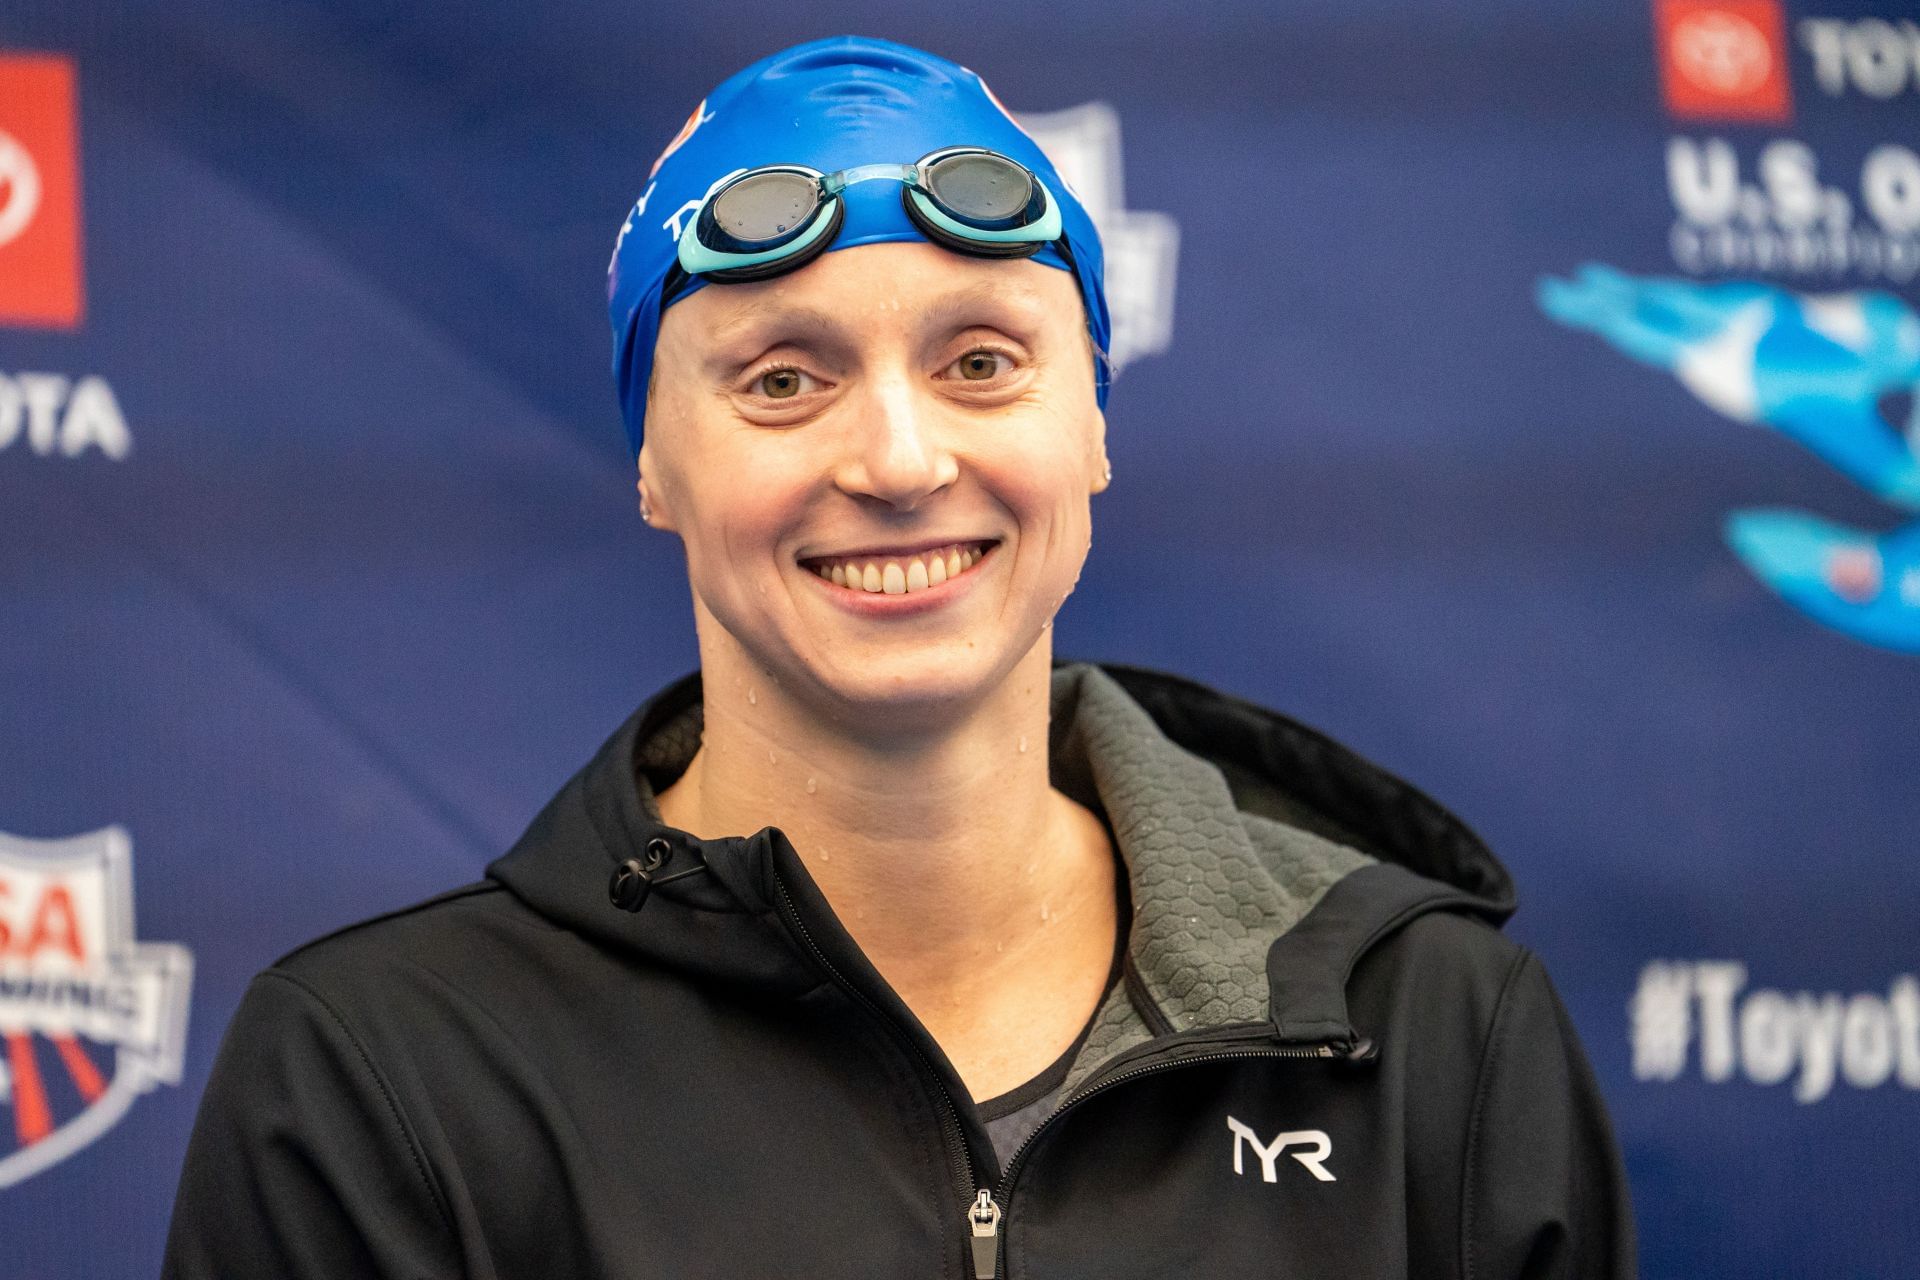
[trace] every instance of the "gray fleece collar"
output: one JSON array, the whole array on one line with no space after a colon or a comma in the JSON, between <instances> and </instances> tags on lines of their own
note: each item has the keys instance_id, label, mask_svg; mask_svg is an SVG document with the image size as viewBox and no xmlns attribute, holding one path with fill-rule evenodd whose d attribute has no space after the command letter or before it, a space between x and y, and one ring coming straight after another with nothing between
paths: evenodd
<instances>
[{"instance_id":1,"label":"gray fleece collar","mask_svg":"<svg viewBox=\"0 0 1920 1280\"><path fill-rule=\"evenodd\" d=\"M1152 718L1111 676L1090 663L1064 663L1053 669L1050 696L1050 766L1055 786L1108 816L1127 875L1133 909L1127 948L1130 966L1151 1009L1138 1009L1124 982L1107 995L1064 1083L1069 1091L1105 1060L1154 1036L1156 1022L1178 1032L1233 1023L1257 1022L1269 1015L1268 953L1274 942L1307 914L1335 882L1375 859L1353 848L1287 824L1239 809L1219 768L1169 739ZM682 773L700 744L703 707L697 697L634 744L641 813L658 821L652 780Z\"/></svg>"},{"instance_id":2,"label":"gray fleece collar","mask_svg":"<svg viewBox=\"0 0 1920 1280\"><path fill-rule=\"evenodd\" d=\"M1127 952L1147 996L1174 1032L1265 1019L1269 1013L1268 953L1274 942L1302 919L1334 884L1374 858L1306 831L1238 809L1220 769L1170 740L1142 707L1106 673L1088 663L1057 667L1052 686L1054 773L1070 794L1089 783L1115 834L1132 892L1133 913ZM1111 1057L1151 1038L1155 1032L1122 983L1108 996L1064 1083L1062 1097Z\"/></svg>"}]
</instances>

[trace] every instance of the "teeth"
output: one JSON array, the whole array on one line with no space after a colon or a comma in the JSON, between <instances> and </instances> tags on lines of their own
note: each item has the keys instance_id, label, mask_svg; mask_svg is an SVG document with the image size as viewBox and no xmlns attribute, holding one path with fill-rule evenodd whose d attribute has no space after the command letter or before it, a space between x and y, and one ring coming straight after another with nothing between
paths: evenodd
<instances>
[{"instance_id":1,"label":"teeth","mask_svg":"<svg viewBox=\"0 0 1920 1280\"><path fill-rule=\"evenodd\" d=\"M866 561L841 560L814 566L812 571L837 586L870 593L903 594L925 590L957 576L979 562L985 553L974 545L953 545L906 558Z\"/></svg>"}]
</instances>

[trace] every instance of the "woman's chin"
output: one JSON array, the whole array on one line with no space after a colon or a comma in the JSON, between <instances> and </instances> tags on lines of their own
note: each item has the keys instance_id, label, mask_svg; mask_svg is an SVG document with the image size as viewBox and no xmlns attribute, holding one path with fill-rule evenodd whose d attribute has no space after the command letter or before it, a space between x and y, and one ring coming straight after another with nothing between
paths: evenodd
<instances>
[{"instance_id":1,"label":"woman's chin","mask_svg":"<svg viewBox=\"0 0 1920 1280\"><path fill-rule=\"evenodd\" d=\"M982 639L959 639L935 643L862 646L863 652L837 646L829 659L812 667L811 681L844 710L850 722L894 729L928 726L936 720L963 714L992 695L1020 655L1004 652L1007 646Z\"/></svg>"}]
</instances>

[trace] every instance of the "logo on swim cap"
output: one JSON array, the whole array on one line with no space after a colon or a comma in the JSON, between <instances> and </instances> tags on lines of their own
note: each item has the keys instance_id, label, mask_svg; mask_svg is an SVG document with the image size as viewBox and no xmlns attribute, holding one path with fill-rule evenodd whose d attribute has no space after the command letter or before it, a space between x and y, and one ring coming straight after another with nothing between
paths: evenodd
<instances>
[{"instance_id":1,"label":"logo on swim cap","mask_svg":"<svg viewBox=\"0 0 1920 1280\"><path fill-rule=\"evenodd\" d=\"M707 101L704 97L689 116L677 134L654 161L648 175L650 179L655 176L663 163L693 136L701 124L712 119L714 115L705 111Z\"/></svg>"}]
</instances>

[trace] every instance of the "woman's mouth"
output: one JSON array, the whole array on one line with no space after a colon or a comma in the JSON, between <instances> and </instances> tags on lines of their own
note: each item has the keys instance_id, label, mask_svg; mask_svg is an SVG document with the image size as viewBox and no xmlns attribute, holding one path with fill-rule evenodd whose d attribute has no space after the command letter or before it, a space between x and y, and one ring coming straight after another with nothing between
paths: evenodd
<instances>
[{"instance_id":1,"label":"woman's mouth","mask_svg":"<svg viewBox=\"0 0 1920 1280\"><path fill-rule=\"evenodd\" d=\"M969 572L998 544L992 540L955 543L903 555L861 555L806 558L800 562L803 567L836 586L858 593L896 595L923 592Z\"/></svg>"}]
</instances>

